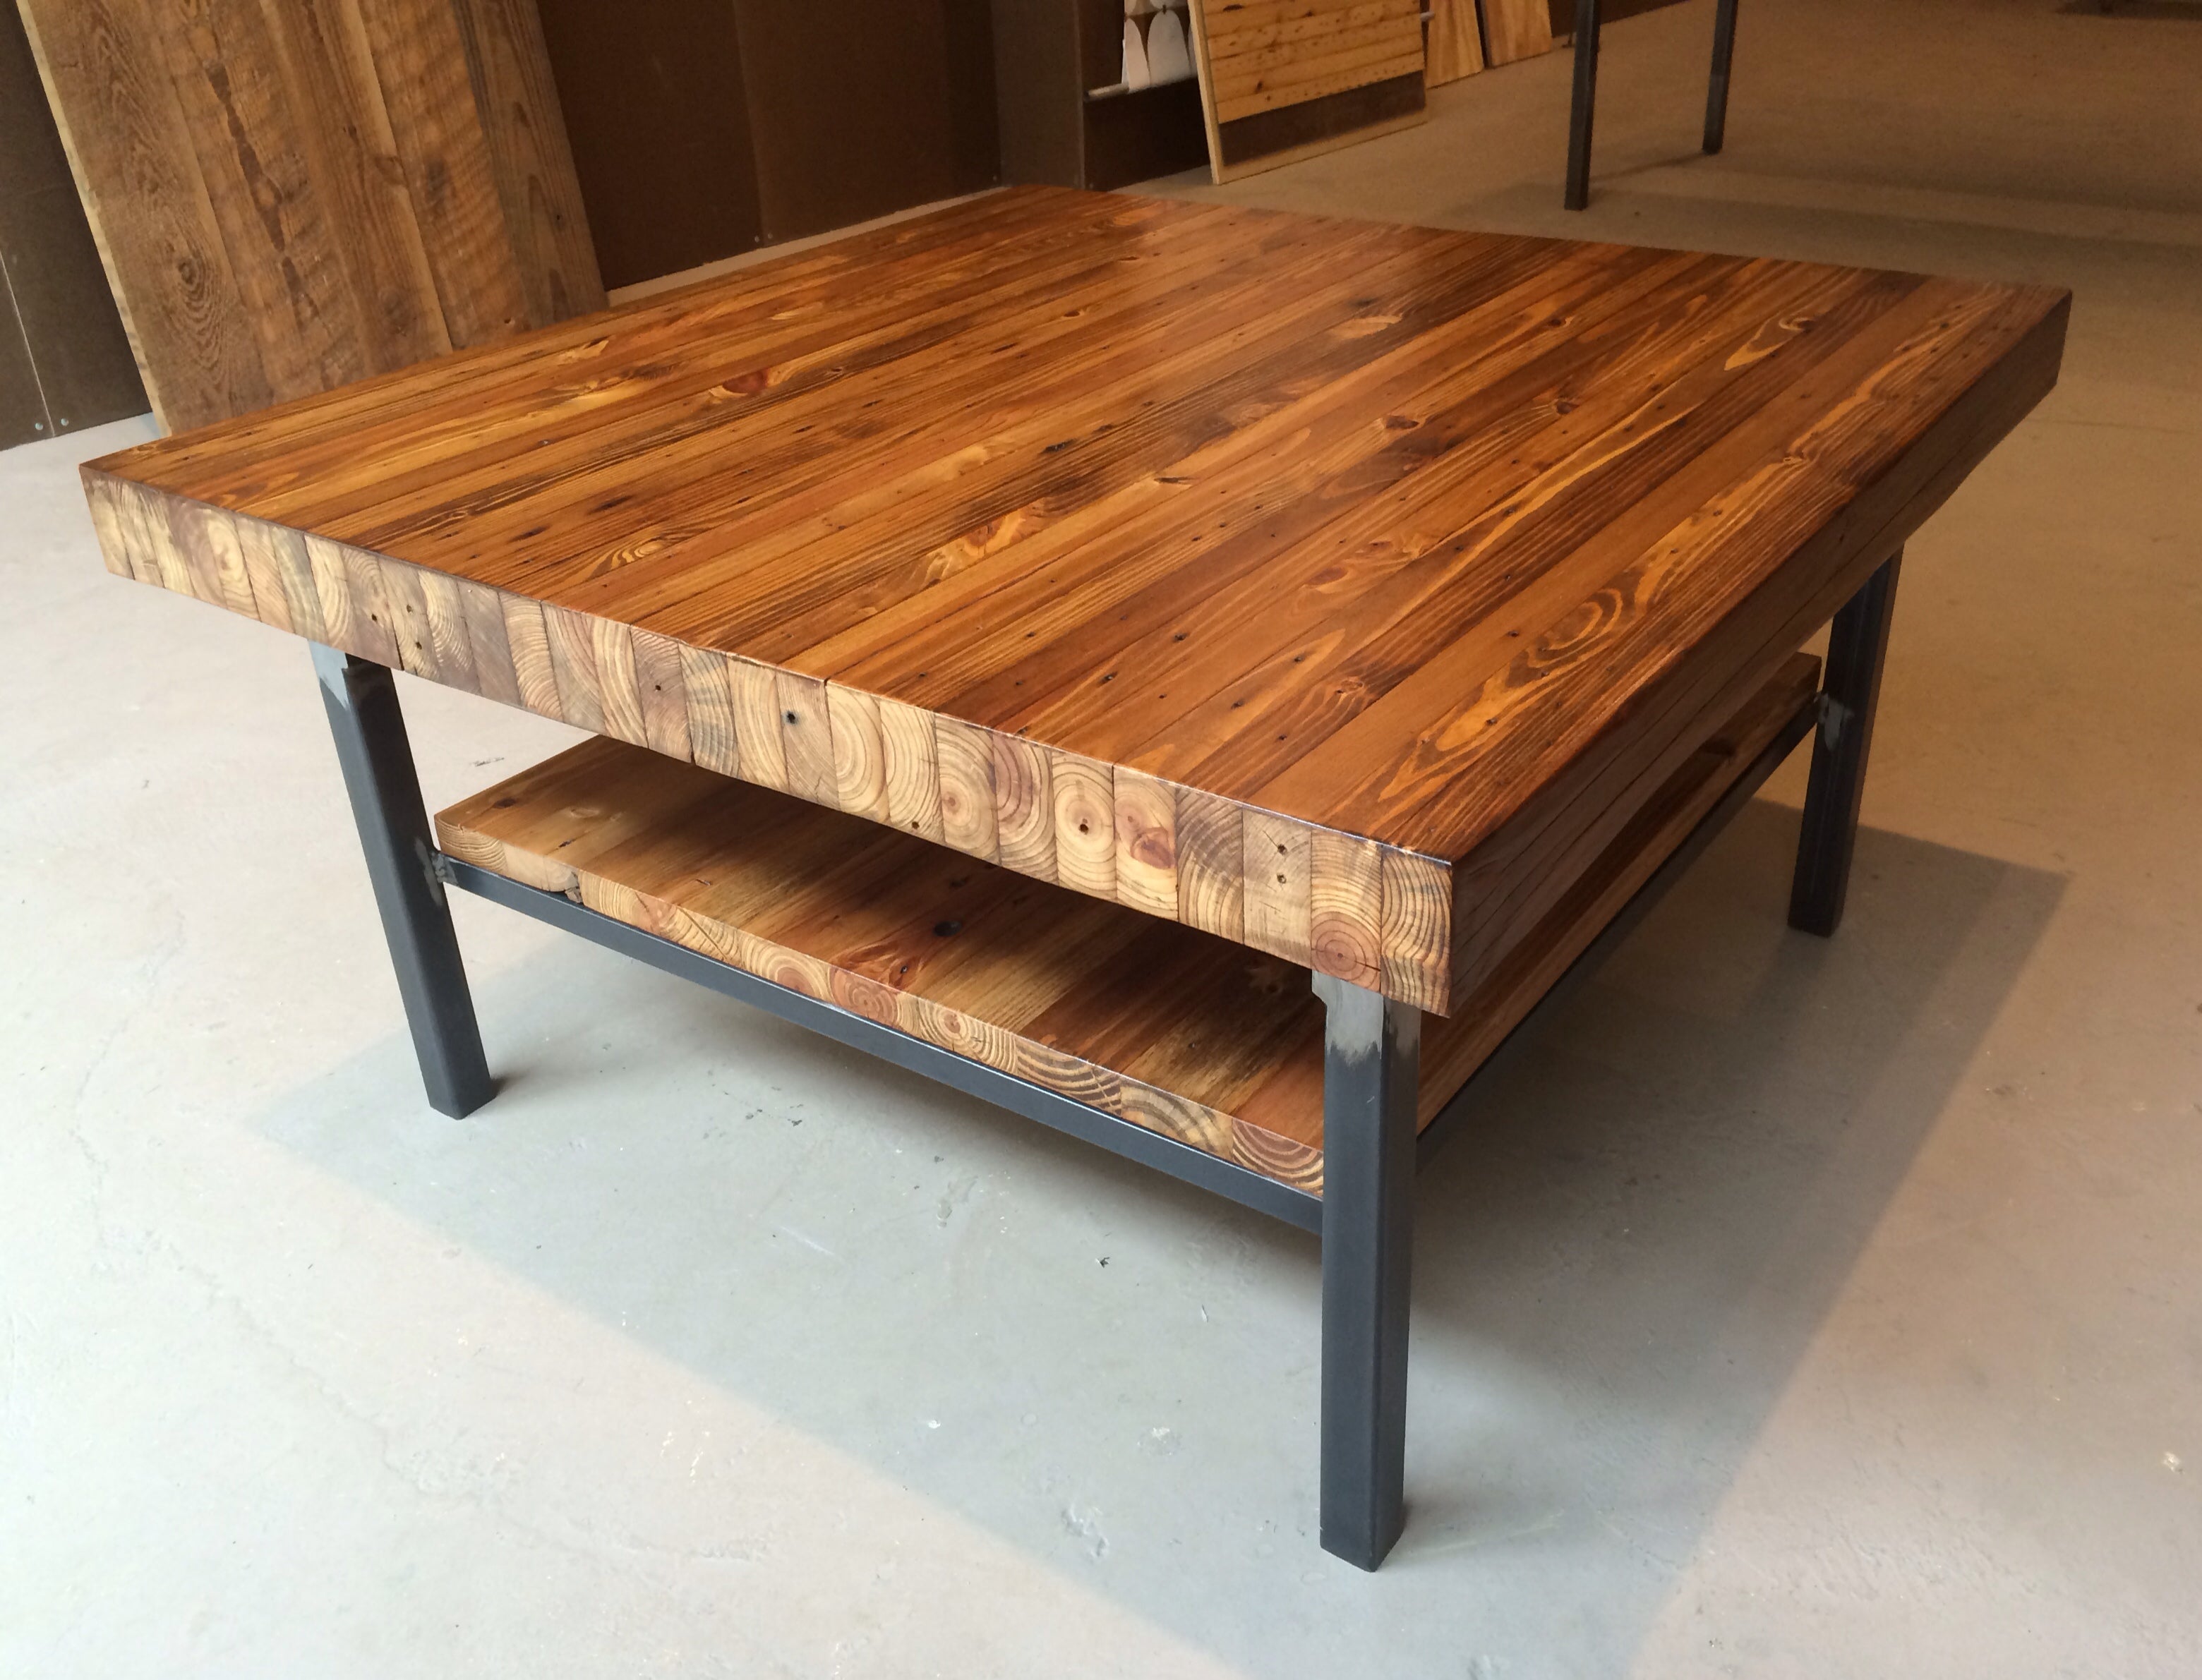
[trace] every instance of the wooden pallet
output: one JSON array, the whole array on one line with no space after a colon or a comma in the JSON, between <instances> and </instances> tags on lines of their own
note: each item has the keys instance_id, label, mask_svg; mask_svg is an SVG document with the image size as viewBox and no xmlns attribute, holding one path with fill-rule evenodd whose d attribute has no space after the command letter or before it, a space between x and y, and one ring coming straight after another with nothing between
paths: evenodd
<instances>
[{"instance_id":1,"label":"wooden pallet","mask_svg":"<svg viewBox=\"0 0 2202 1680\"><path fill-rule=\"evenodd\" d=\"M1479 0L1488 62L1494 68L1549 52L1558 44L1551 25L1548 0Z\"/></svg>"}]
</instances>

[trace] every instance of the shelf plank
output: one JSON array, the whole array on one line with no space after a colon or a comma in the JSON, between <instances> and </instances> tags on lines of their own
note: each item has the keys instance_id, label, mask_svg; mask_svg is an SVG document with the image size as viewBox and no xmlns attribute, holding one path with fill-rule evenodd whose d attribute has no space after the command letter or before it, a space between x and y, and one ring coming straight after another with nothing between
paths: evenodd
<instances>
[{"instance_id":1,"label":"shelf plank","mask_svg":"<svg viewBox=\"0 0 2202 1680\"><path fill-rule=\"evenodd\" d=\"M453 856L595 909L813 997L843 1007L1315 1194L1322 1188L1322 1013L1303 969L1194 929L1153 919L1073 886L1049 884L897 831L601 737L476 795L437 817L439 843ZM1463 1011L1424 1020L1420 1119L1428 1123L1780 731L1815 700L1818 661L1797 654L1688 759L1497 965Z\"/></svg>"},{"instance_id":2,"label":"shelf plank","mask_svg":"<svg viewBox=\"0 0 2202 1680\"><path fill-rule=\"evenodd\" d=\"M1275 1065L1271 1046L1320 1025L1320 1007L1303 975L1275 958L774 791L602 737L570 750L439 815L439 843L452 855L613 916L814 997L837 1004L1305 1190L1321 1189L1320 1109L1254 1129L1230 1110Z\"/></svg>"}]
</instances>

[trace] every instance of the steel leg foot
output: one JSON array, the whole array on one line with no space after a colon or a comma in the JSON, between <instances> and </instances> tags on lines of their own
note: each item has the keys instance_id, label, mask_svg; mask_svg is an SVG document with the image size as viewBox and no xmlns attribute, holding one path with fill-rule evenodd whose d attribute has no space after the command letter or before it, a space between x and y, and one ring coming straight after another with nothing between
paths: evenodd
<instances>
[{"instance_id":1,"label":"steel leg foot","mask_svg":"<svg viewBox=\"0 0 2202 1680\"><path fill-rule=\"evenodd\" d=\"M1318 974L1314 984L1327 1005L1322 1267L1321 1542L1325 1549L1363 1569L1377 1568L1401 1532L1404 1522L1404 1456L1420 1012L1358 986Z\"/></svg>"},{"instance_id":2,"label":"steel leg foot","mask_svg":"<svg viewBox=\"0 0 2202 1680\"><path fill-rule=\"evenodd\" d=\"M433 872L434 846L392 674L387 668L315 644L314 661L429 1101L440 1113L459 1118L480 1107L494 1092L443 886Z\"/></svg>"},{"instance_id":3,"label":"steel leg foot","mask_svg":"<svg viewBox=\"0 0 2202 1680\"><path fill-rule=\"evenodd\" d=\"M1569 159L1563 205L1569 210L1581 210L1587 206L1591 162L1600 27L1600 0L1577 0L1574 44L1574 75Z\"/></svg>"},{"instance_id":4,"label":"steel leg foot","mask_svg":"<svg viewBox=\"0 0 2202 1680\"><path fill-rule=\"evenodd\" d=\"M1815 743L1789 914L1791 926L1825 937L1834 933L1842 917L1902 551L1881 567L1833 620L1824 684L1822 720Z\"/></svg>"},{"instance_id":5,"label":"steel leg foot","mask_svg":"<svg viewBox=\"0 0 2202 1680\"><path fill-rule=\"evenodd\" d=\"M1705 154L1716 154L1722 150L1734 51L1738 0L1718 0L1703 149Z\"/></svg>"}]
</instances>

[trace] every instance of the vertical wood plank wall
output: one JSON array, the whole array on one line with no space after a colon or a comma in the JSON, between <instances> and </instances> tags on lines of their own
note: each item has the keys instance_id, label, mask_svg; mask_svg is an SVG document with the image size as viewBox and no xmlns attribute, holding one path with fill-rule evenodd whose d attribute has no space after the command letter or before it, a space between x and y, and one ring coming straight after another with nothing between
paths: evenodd
<instances>
[{"instance_id":1,"label":"vertical wood plank wall","mask_svg":"<svg viewBox=\"0 0 2202 1680\"><path fill-rule=\"evenodd\" d=\"M144 394L17 13L0 3L0 449L70 432L146 410Z\"/></svg>"},{"instance_id":2,"label":"vertical wood plank wall","mask_svg":"<svg viewBox=\"0 0 2202 1680\"><path fill-rule=\"evenodd\" d=\"M48 96L149 396L163 425L179 431L602 307L603 295L533 0L18 0Z\"/></svg>"}]
</instances>

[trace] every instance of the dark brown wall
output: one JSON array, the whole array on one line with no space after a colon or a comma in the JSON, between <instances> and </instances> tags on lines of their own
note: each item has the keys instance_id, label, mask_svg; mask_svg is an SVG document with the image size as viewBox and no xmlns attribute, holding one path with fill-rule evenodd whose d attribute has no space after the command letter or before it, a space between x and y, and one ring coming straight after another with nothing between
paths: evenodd
<instances>
[{"instance_id":1,"label":"dark brown wall","mask_svg":"<svg viewBox=\"0 0 2202 1680\"><path fill-rule=\"evenodd\" d=\"M733 0L742 50L745 86L756 148L765 238L774 241L821 232L923 203L978 190L998 179L991 21L986 0Z\"/></svg>"},{"instance_id":2,"label":"dark brown wall","mask_svg":"<svg viewBox=\"0 0 2202 1680\"><path fill-rule=\"evenodd\" d=\"M1012 183L1076 185L1083 184L1083 122L1075 101L1083 98L1080 12L1066 0L992 0L1002 178Z\"/></svg>"},{"instance_id":3,"label":"dark brown wall","mask_svg":"<svg viewBox=\"0 0 2202 1680\"><path fill-rule=\"evenodd\" d=\"M1601 26L1667 6L1680 3L1680 0L1603 0L1600 9ZM1555 37L1571 37L1575 28L1575 0L1546 0L1550 26Z\"/></svg>"},{"instance_id":4,"label":"dark brown wall","mask_svg":"<svg viewBox=\"0 0 2202 1680\"><path fill-rule=\"evenodd\" d=\"M745 99L742 55L731 0L539 0L539 9L604 283L615 287L679 271L748 249L762 237L756 167Z\"/></svg>"},{"instance_id":5,"label":"dark brown wall","mask_svg":"<svg viewBox=\"0 0 2202 1680\"><path fill-rule=\"evenodd\" d=\"M988 0L539 0L555 72L605 282L616 287L772 244L992 185L1000 177L992 19Z\"/></svg>"},{"instance_id":6,"label":"dark brown wall","mask_svg":"<svg viewBox=\"0 0 2202 1680\"><path fill-rule=\"evenodd\" d=\"M0 448L49 437L145 411L149 406L53 121L18 12L13 3L0 3Z\"/></svg>"},{"instance_id":7,"label":"dark brown wall","mask_svg":"<svg viewBox=\"0 0 2202 1680\"><path fill-rule=\"evenodd\" d=\"M1003 179L1107 190L1199 167L1207 162L1205 126L1198 83L1191 80L1125 95L1089 100L1088 91L1118 82L1122 73L1124 15L1121 0L992 0Z\"/></svg>"}]
</instances>

